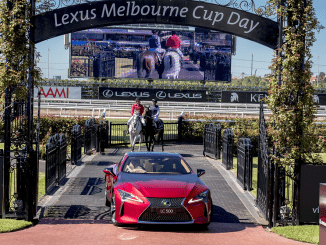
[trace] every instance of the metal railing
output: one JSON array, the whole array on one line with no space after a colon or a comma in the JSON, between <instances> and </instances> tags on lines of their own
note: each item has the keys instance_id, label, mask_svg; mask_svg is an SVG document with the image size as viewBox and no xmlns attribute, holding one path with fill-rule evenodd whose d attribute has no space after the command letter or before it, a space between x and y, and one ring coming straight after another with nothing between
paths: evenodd
<instances>
[{"instance_id":1,"label":"metal railing","mask_svg":"<svg viewBox=\"0 0 326 245\"><path fill-rule=\"evenodd\" d=\"M50 137L46 146L46 166L45 187L45 191L48 192L56 185L60 183L62 179L66 177L66 162L67 146L67 142L66 138L64 134L58 135L60 134L55 134L54 136Z\"/></svg>"},{"instance_id":2,"label":"metal railing","mask_svg":"<svg viewBox=\"0 0 326 245\"><path fill-rule=\"evenodd\" d=\"M238 142L237 155L237 179L241 184L242 185L244 190L252 191L252 164L253 163L252 148L251 140L248 138L240 138Z\"/></svg>"},{"instance_id":3,"label":"metal railing","mask_svg":"<svg viewBox=\"0 0 326 245\"><path fill-rule=\"evenodd\" d=\"M203 141L204 147L203 154L205 157L207 153L209 154L213 154L215 158L216 159L220 159L221 141L222 143L221 136L221 125L219 124L216 125L212 124L205 124L204 129L204 134Z\"/></svg>"},{"instance_id":4,"label":"metal railing","mask_svg":"<svg viewBox=\"0 0 326 245\"><path fill-rule=\"evenodd\" d=\"M74 125L71 132L71 163L75 165L76 165L79 159L81 159L81 155L82 155L81 151L82 147L82 133L81 126L77 124L78 125Z\"/></svg>"},{"instance_id":5,"label":"metal railing","mask_svg":"<svg viewBox=\"0 0 326 245\"><path fill-rule=\"evenodd\" d=\"M233 148L234 138L233 131L230 129L228 128L224 130L223 135L222 145L223 149L222 154L222 163L227 170L233 169Z\"/></svg>"},{"instance_id":6,"label":"metal railing","mask_svg":"<svg viewBox=\"0 0 326 245\"><path fill-rule=\"evenodd\" d=\"M87 154L91 154L91 150L96 148L96 135L95 124L95 120L93 117L85 122L84 131L84 153Z\"/></svg>"}]
</instances>

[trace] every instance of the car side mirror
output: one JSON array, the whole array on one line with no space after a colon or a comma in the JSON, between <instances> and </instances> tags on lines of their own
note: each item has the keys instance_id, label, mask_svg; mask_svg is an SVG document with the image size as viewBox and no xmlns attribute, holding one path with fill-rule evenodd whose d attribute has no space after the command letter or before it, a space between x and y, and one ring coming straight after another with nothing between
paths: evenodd
<instances>
[{"instance_id":1,"label":"car side mirror","mask_svg":"<svg viewBox=\"0 0 326 245\"><path fill-rule=\"evenodd\" d=\"M114 178L116 175L113 171L113 167L108 167L110 168L106 168L102 171L106 174L109 174L113 176Z\"/></svg>"},{"instance_id":2,"label":"car side mirror","mask_svg":"<svg viewBox=\"0 0 326 245\"><path fill-rule=\"evenodd\" d=\"M203 169L197 169L197 176L199 177L205 174L205 170Z\"/></svg>"}]
</instances>

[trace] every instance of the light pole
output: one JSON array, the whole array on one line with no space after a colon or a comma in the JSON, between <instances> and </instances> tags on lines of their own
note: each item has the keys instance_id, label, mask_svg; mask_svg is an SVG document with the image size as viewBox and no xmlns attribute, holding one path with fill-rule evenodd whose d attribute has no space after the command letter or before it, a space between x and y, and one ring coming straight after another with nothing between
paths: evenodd
<instances>
[{"instance_id":1,"label":"light pole","mask_svg":"<svg viewBox=\"0 0 326 245\"><path fill-rule=\"evenodd\" d=\"M50 79L49 74L49 56L50 50L48 46L48 79Z\"/></svg>"},{"instance_id":2,"label":"light pole","mask_svg":"<svg viewBox=\"0 0 326 245\"><path fill-rule=\"evenodd\" d=\"M251 69L251 89L252 87L252 79L253 73L252 75L253 69L253 54L252 52L252 56Z\"/></svg>"}]
</instances>

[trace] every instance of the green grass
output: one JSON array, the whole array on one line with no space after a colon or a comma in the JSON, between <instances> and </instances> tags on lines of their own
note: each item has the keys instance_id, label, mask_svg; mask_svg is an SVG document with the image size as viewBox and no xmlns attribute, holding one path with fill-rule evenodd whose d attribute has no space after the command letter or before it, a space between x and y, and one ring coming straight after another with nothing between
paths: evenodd
<instances>
[{"instance_id":1,"label":"green grass","mask_svg":"<svg viewBox=\"0 0 326 245\"><path fill-rule=\"evenodd\" d=\"M291 239L299 241L304 242L315 244L319 244L319 226L317 225L304 225L300 226L291 226L277 227L273 227L271 230L275 233L281 236Z\"/></svg>"},{"instance_id":2,"label":"green grass","mask_svg":"<svg viewBox=\"0 0 326 245\"><path fill-rule=\"evenodd\" d=\"M0 233L9 232L21 229L28 227L32 225L32 223L27 221L22 220L4 219L0 219Z\"/></svg>"}]
</instances>

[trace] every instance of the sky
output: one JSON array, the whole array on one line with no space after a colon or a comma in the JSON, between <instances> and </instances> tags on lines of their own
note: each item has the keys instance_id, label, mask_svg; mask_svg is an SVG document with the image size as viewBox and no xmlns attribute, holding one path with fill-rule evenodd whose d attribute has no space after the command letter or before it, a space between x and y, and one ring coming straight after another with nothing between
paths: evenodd
<instances>
[{"instance_id":1,"label":"sky","mask_svg":"<svg viewBox=\"0 0 326 245\"><path fill-rule=\"evenodd\" d=\"M239 37L237 37L236 50L236 55L232 56L231 73L233 77L251 76L251 72L257 76L263 76L270 73L269 67L275 51L262 45ZM68 79L69 55L69 49L64 49L64 36L59 36L42 42L41 42L36 45L36 50L40 53L41 57L38 64L42 71L44 79L56 76L61 76L61 79ZM326 72L326 28L315 34L316 41L311 49L313 65L312 70L313 74L317 76L318 72ZM326 0L313 0L313 5L315 9L317 19L321 24L326 27ZM267 0L254 0L256 8L259 6L264 6ZM229 0L220 0L225 2L229 2Z\"/></svg>"}]
</instances>

